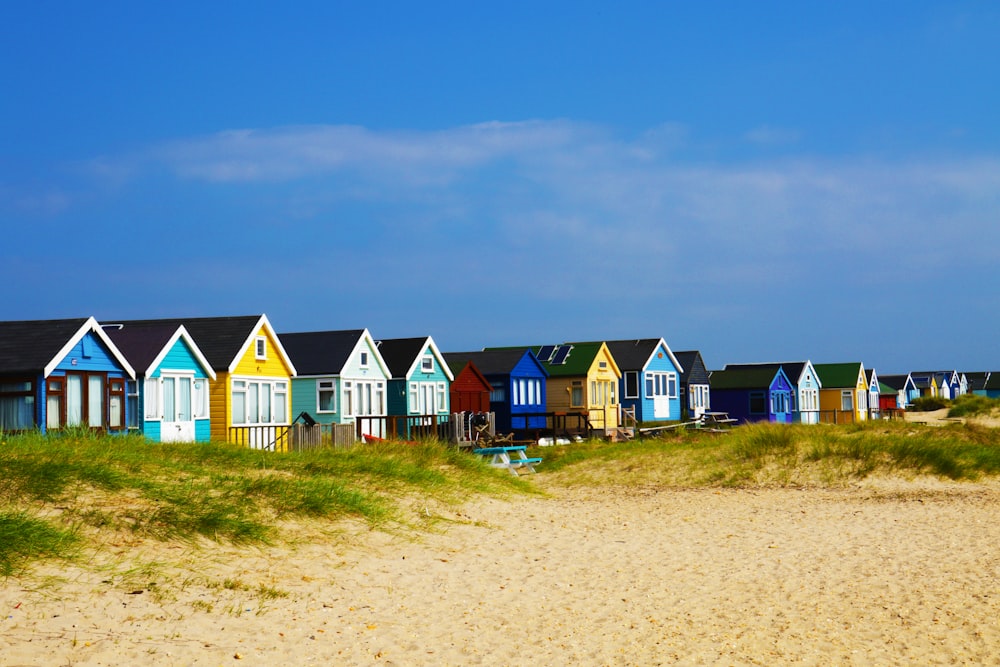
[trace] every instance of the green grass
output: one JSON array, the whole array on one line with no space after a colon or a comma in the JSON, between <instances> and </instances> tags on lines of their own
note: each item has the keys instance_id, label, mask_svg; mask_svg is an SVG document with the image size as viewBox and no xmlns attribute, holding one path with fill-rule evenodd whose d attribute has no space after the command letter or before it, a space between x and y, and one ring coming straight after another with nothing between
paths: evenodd
<instances>
[{"instance_id":1,"label":"green grass","mask_svg":"<svg viewBox=\"0 0 1000 667\"><path fill-rule=\"evenodd\" d=\"M841 487L877 475L915 477L927 475L961 481L1000 475L1000 430L974 424L937 427L883 421L849 426L750 425L717 435L677 428L658 437L619 443L595 441L540 448L528 454L545 458L538 477L521 479L487 466L481 459L434 441L415 445L386 443L299 453L273 453L220 444L155 444L136 437L96 437L90 434L0 436L0 577L15 575L42 558L70 558L82 550L98 550L105 544L128 544L130 540L210 540L240 544L277 542L291 526L327 528L347 519L380 529L423 529L441 517L427 510L483 497L536 492L540 485L638 486L663 488L800 486Z\"/></svg>"},{"instance_id":2,"label":"green grass","mask_svg":"<svg viewBox=\"0 0 1000 667\"><path fill-rule=\"evenodd\" d=\"M0 575L8 576L31 559L68 556L72 536L82 533L94 544L124 538L192 541L201 538L234 543L265 543L280 538L279 526L287 520L334 521L353 518L374 527L406 527L427 520L428 513L416 514L409 501L419 497L421 505L457 503L477 494L501 495L531 491L531 484L489 467L477 458L435 442L413 445L387 443L344 450L325 449L306 453L271 453L222 444L156 444L137 437L102 437L73 433L48 437L35 434L2 437L0 449Z\"/></svg>"},{"instance_id":3,"label":"green grass","mask_svg":"<svg viewBox=\"0 0 1000 667\"><path fill-rule=\"evenodd\" d=\"M679 430L661 438L616 444L588 443L564 447L544 448L545 470L566 485L617 485L683 487L823 486L840 487L876 475L916 476L927 475L962 481L1000 475L1000 430L978 426L956 424L941 428L916 426L902 422L878 422L848 426L759 424L739 427L726 434L709 435Z\"/></svg>"},{"instance_id":4,"label":"green grass","mask_svg":"<svg viewBox=\"0 0 1000 667\"><path fill-rule=\"evenodd\" d=\"M989 415L995 410L1000 408L1000 400L979 395L966 394L959 397L953 401L949 409L948 417L967 417L983 415Z\"/></svg>"}]
</instances>

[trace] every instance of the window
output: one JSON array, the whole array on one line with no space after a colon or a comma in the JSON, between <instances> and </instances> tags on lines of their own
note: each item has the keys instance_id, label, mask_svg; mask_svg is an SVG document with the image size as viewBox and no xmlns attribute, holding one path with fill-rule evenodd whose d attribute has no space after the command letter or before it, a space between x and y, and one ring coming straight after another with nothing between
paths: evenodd
<instances>
[{"instance_id":1,"label":"window","mask_svg":"<svg viewBox=\"0 0 1000 667\"><path fill-rule=\"evenodd\" d=\"M650 372L646 374L646 397L649 398L661 397L676 398L678 394L677 375L672 372Z\"/></svg>"},{"instance_id":2,"label":"window","mask_svg":"<svg viewBox=\"0 0 1000 667\"><path fill-rule=\"evenodd\" d=\"M65 380L61 378L57 379L51 379L47 381L46 400L46 424L47 428L55 429L60 428L63 422L63 413L65 405Z\"/></svg>"},{"instance_id":3,"label":"window","mask_svg":"<svg viewBox=\"0 0 1000 667\"><path fill-rule=\"evenodd\" d=\"M446 383L440 381L436 386L436 410L439 414L447 411L447 405L448 393Z\"/></svg>"},{"instance_id":4,"label":"window","mask_svg":"<svg viewBox=\"0 0 1000 667\"><path fill-rule=\"evenodd\" d=\"M362 368L367 368L369 365L369 353L366 351L362 351L359 356L359 366Z\"/></svg>"},{"instance_id":5,"label":"window","mask_svg":"<svg viewBox=\"0 0 1000 667\"><path fill-rule=\"evenodd\" d=\"M842 390L841 399L842 403L841 408L842 411L849 412L853 410L853 392L849 390Z\"/></svg>"},{"instance_id":6,"label":"window","mask_svg":"<svg viewBox=\"0 0 1000 667\"><path fill-rule=\"evenodd\" d=\"M109 391L109 381L106 373L100 372L70 371L65 376L47 379L46 418L46 427L55 429L67 426L88 426L92 428L102 428L109 424L109 419L113 416L114 422L110 425L117 428L124 426L124 380L117 378L111 378L116 384L113 395ZM109 403L109 399L113 399L113 404ZM111 408L115 412L111 416Z\"/></svg>"},{"instance_id":7,"label":"window","mask_svg":"<svg viewBox=\"0 0 1000 667\"><path fill-rule=\"evenodd\" d=\"M638 371L627 371L624 375L624 399L639 398L639 375Z\"/></svg>"},{"instance_id":8,"label":"window","mask_svg":"<svg viewBox=\"0 0 1000 667\"><path fill-rule=\"evenodd\" d=\"M691 385L689 395L689 409L707 409L709 406L709 386L705 385Z\"/></svg>"},{"instance_id":9,"label":"window","mask_svg":"<svg viewBox=\"0 0 1000 667\"><path fill-rule=\"evenodd\" d=\"M108 424L109 428L121 428L125 426L125 406L126 402L125 391L125 380L116 378L109 380L109 407Z\"/></svg>"},{"instance_id":10,"label":"window","mask_svg":"<svg viewBox=\"0 0 1000 667\"><path fill-rule=\"evenodd\" d=\"M196 378L193 383L192 408L194 419L207 419L210 413L208 383L208 379L204 378Z\"/></svg>"},{"instance_id":11,"label":"window","mask_svg":"<svg viewBox=\"0 0 1000 667\"><path fill-rule=\"evenodd\" d=\"M772 413L779 414L788 412L788 393L783 391L776 391L771 394L771 403Z\"/></svg>"},{"instance_id":12,"label":"window","mask_svg":"<svg viewBox=\"0 0 1000 667\"><path fill-rule=\"evenodd\" d=\"M343 417L366 416L377 416L385 414L385 383L381 381L348 381L344 380L344 398Z\"/></svg>"},{"instance_id":13,"label":"window","mask_svg":"<svg viewBox=\"0 0 1000 667\"><path fill-rule=\"evenodd\" d=\"M433 355L425 355L421 361L421 372L426 373L434 373L434 360Z\"/></svg>"},{"instance_id":14,"label":"window","mask_svg":"<svg viewBox=\"0 0 1000 667\"><path fill-rule=\"evenodd\" d=\"M287 406L288 386L287 381L267 380L233 379L232 384L232 424L283 424L288 422Z\"/></svg>"},{"instance_id":15,"label":"window","mask_svg":"<svg viewBox=\"0 0 1000 667\"><path fill-rule=\"evenodd\" d=\"M490 402L499 402L501 403L506 401L506 393L504 383L496 381L491 383Z\"/></svg>"},{"instance_id":16,"label":"window","mask_svg":"<svg viewBox=\"0 0 1000 667\"><path fill-rule=\"evenodd\" d=\"M408 395L409 399L409 412L412 414L418 414L420 409L419 394L419 388L418 383L412 381L409 385L409 391Z\"/></svg>"},{"instance_id":17,"label":"window","mask_svg":"<svg viewBox=\"0 0 1000 667\"><path fill-rule=\"evenodd\" d=\"M258 360L267 360L267 340L265 336L257 336L255 339L255 358Z\"/></svg>"},{"instance_id":18,"label":"window","mask_svg":"<svg viewBox=\"0 0 1000 667\"><path fill-rule=\"evenodd\" d=\"M583 407L584 403L583 400L583 382L580 380L575 380L571 382L570 393L570 403L571 407Z\"/></svg>"},{"instance_id":19,"label":"window","mask_svg":"<svg viewBox=\"0 0 1000 667\"><path fill-rule=\"evenodd\" d=\"M765 392L761 391L754 391L749 393L749 412L752 414L764 414L766 411L766 403Z\"/></svg>"},{"instance_id":20,"label":"window","mask_svg":"<svg viewBox=\"0 0 1000 667\"><path fill-rule=\"evenodd\" d=\"M322 413L329 413L336 412L336 393L334 380L317 380L317 412Z\"/></svg>"},{"instance_id":21,"label":"window","mask_svg":"<svg viewBox=\"0 0 1000 667\"><path fill-rule=\"evenodd\" d=\"M146 378L144 382L144 420L158 420L160 417L160 403L159 394L160 384L158 378Z\"/></svg>"},{"instance_id":22,"label":"window","mask_svg":"<svg viewBox=\"0 0 1000 667\"><path fill-rule=\"evenodd\" d=\"M34 382L29 379L26 380L8 380L0 381L0 431L9 430L25 430L33 428L35 419L34 414L35 401L34 390Z\"/></svg>"},{"instance_id":23,"label":"window","mask_svg":"<svg viewBox=\"0 0 1000 667\"><path fill-rule=\"evenodd\" d=\"M139 400L138 383L135 381L126 381L126 419L127 427L131 429L135 429L139 428Z\"/></svg>"}]
</instances>

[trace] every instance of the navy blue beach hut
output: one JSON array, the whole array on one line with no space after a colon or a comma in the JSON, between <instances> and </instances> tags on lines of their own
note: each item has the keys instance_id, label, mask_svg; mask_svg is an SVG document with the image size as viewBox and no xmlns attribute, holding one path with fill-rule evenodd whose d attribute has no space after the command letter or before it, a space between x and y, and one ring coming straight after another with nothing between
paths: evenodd
<instances>
[{"instance_id":1,"label":"navy blue beach hut","mask_svg":"<svg viewBox=\"0 0 1000 667\"><path fill-rule=\"evenodd\" d=\"M793 402L794 387L782 367L776 369L762 365L758 367L742 367L712 372L710 376L713 410L725 412L731 417L742 423L766 421L780 423L790 423L794 421Z\"/></svg>"}]
</instances>

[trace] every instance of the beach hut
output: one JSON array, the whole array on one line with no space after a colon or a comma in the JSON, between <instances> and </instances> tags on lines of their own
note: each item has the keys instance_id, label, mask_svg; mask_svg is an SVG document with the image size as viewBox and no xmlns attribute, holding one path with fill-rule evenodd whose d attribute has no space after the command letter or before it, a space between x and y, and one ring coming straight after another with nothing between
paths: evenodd
<instances>
[{"instance_id":1,"label":"beach hut","mask_svg":"<svg viewBox=\"0 0 1000 667\"><path fill-rule=\"evenodd\" d=\"M682 408L682 419L698 420L706 411L711 410L711 393L709 373L699 350L677 351L674 354L682 368L680 374L680 393Z\"/></svg>"},{"instance_id":2,"label":"beach hut","mask_svg":"<svg viewBox=\"0 0 1000 667\"><path fill-rule=\"evenodd\" d=\"M287 333L279 334L279 339L296 369L296 376L291 380L292 392L292 414L296 416L305 413L313 422L321 424L356 424L362 435L384 437L387 411L387 394L390 371L369 331L365 329Z\"/></svg>"},{"instance_id":3,"label":"beach hut","mask_svg":"<svg viewBox=\"0 0 1000 667\"><path fill-rule=\"evenodd\" d=\"M93 317L72 319L15 321L0 322L0 431L50 430L76 428L121 432L127 429L126 410L128 384L134 385L135 370Z\"/></svg>"},{"instance_id":4,"label":"beach hut","mask_svg":"<svg viewBox=\"0 0 1000 667\"><path fill-rule=\"evenodd\" d=\"M662 337L642 339L606 341L607 346L622 374L619 384L620 403L623 409L634 411L637 422L675 421L681 419L681 405L679 387L679 376L684 369Z\"/></svg>"},{"instance_id":5,"label":"beach hut","mask_svg":"<svg viewBox=\"0 0 1000 667\"><path fill-rule=\"evenodd\" d=\"M743 423L759 422L792 423L794 415L792 406L794 390L792 383L780 365L774 366L763 364L758 366L746 365L711 372L713 410L727 413L729 417Z\"/></svg>"},{"instance_id":6,"label":"beach hut","mask_svg":"<svg viewBox=\"0 0 1000 667\"><path fill-rule=\"evenodd\" d=\"M151 320L107 320L128 327L183 325L202 353L216 375L215 380L209 380L210 435L213 441L239 443L253 448L282 449L286 447L287 428L290 424L290 380L297 373L265 314L247 316L155 319Z\"/></svg>"},{"instance_id":7,"label":"beach hut","mask_svg":"<svg viewBox=\"0 0 1000 667\"><path fill-rule=\"evenodd\" d=\"M749 364L729 364L725 365L726 370L742 368L765 368L775 371L779 368L783 369L787 377L793 386L792 403L793 421L805 424L815 424L819 422L819 393L822 385L812 363L808 360L788 362Z\"/></svg>"},{"instance_id":8,"label":"beach hut","mask_svg":"<svg viewBox=\"0 0 1000 667\"><path fill-rule=\"evenodd\" d=\"M519 432L546 429L547 372L531 350L526 348L500 349L446 353L445 357L451 367L455 368L462 363L473 363L490 385L489 411L494 413L496 432Z\"/></svg>"},{"instance_id":9,"label":"beach hut","mask_svg":"<svg viewBox=\"0 0 1000 667\"><path fill-rule=\"evenodd\" d=\"M824 422L841 423L858 422L866 420L868 416L868 406L869 386L862 362L838 363L816 364L814 366L822 386L820 390L820 420Z\"/></svg>"},{"instance_id":10,"label":"beach hut","mask_svg":"<svg viewBox=\"0 0 1000 667\"><path fill-rule=\"evenodd\" d=\"M183 325L157 323L146 326L127 326L123 324L104 324L103 329L136 371L136 399L129 402L128 417L130 427L137 428L149 439L155 441L205 442L210 440L209 384L216 378L215 372Z\"/></svg>"}]
</instances>

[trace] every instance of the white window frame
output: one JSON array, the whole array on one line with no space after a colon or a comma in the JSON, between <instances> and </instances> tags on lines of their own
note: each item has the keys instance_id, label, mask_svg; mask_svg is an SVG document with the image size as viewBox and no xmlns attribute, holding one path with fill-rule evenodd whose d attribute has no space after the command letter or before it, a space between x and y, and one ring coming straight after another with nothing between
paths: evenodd
<instances>
[{"instance_id":1,"label":"white window frame","mask_svg":"<svg viewBox=\"0 0 1000 667\"><path fill-rule=\"evenodd\" d=\"M267 340L266 336L256 336L254 345L255 347L255 360L267 360Z\"/></svg>"},{"instance_id":2,"label":"white window frame","mask_svg":"<svg viewBox=\"0 0 1000 667\"><path fill-rule=\"evenodd\" d=\"M639 398L640 392L640 384L639 371L626 371L624 375L624 399L632 399ZM629 390L630 378L632 379L633 387L632 391Z\"/></svg>"},{"instance_id":3,"label":"white window frame","mask_svg":"<svg viewBox=\"0 0 1000 667\"><path fill-rule=\"evenodd\" d=\"M337 384L335 378L321 378L316 380L316 410L318 414L333 414L337 412ZM330 395L330 406L327 410L322 408L323 403L322 398L325 393ZM345 393L347 390L345 381L345 383Z\"/></svg>"},{"instance_id":4,"label":"white window frame","mask_svg":"<svg viewBox=\"0 0 1000 667\"><path fill-rule=\"evenodd\" d=\"M276 378L234 377L230 383L231 401L230 417L234 425L282 425L288 423L288 380ZM237 415L235 411L237 394L244 394L243 403L244 411L242 415ZM252 402L251 397L255 397L256 415L250 414Z\"/></svg>"},{"instance_id":5,"label":"white window frame","mask_svg":"<svg viewBox=\"0 0 1000 667\"><path fill-rule=\"evenodd\" d=\"M359 353L359 368L368 368L370 363L370 357L369 352L363 351Z\"/></svg>"},{"instance_id":6,"label":"white window frame","mask_svg":"<svg viewBox=\"0 0 1000 667\"><path fill-rule=\"evenodd\" d=\"M421 372L426 373L434 373L434 359L433 354L429 354L423 356L421 360Z\"/></svg>"}]
</instances>

